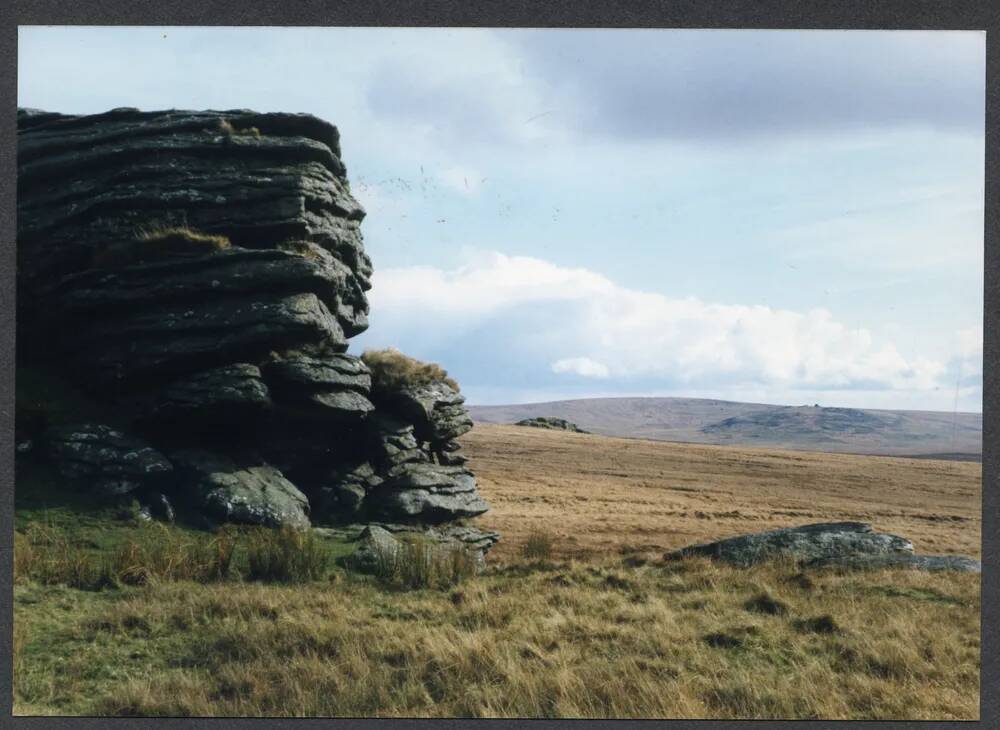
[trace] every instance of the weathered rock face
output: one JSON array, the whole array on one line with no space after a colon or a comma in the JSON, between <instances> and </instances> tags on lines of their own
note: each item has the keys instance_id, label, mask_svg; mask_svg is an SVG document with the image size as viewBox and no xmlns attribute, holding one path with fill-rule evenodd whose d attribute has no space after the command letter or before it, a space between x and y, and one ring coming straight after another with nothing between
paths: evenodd
<instances>
[{"instance_id":1,"label":"weathered rock face","mask_svg":"<svg viewBox=\"0 0 1000 730\"><path fill-rule=\"evenodd\" d=\"M907 539L889 534L875 532L869 524L853 522L819 523L745 535L705 544L693 545L665 555L667 561L690 556L706 556L744 567L776 558L790 558L807 567L837 566L852 568L908 567L932 570L952 569L978 571L978 561L950 556L927 556L915 555L912 543Z\"/></svg>"},{"instance_id":2,"label":"weathered rock face","mask_svg":"<svg viewBox=\"0 0 1000 730\"><path fill-rule=\"evenodd\" d=\"M49 457L61 474L104 496L120 496L154 485L172 470L172 465L163 455L144 441L107 426L96 424L79 424L50 429L46 435Z\"/></svg>"},{"instance_id":3,"label":"weathered rock face","mask_svg":"<svg viewBox=\"0 0 1000 730\"><path fill-rule=\"evenodd\" d=\"M18 300L19 358L59 370L100 400L129 414L128 433L93 424L50 434L48 454L68 474L107 494L147 491L151 514L195 510L218 521L306 527L311 519L329 523L380 518L438 524L487 510L455 439L472 427L461 394L441 380L398 389L372 401L372 374L362 360L346 353L349 339L367 329L371 266L359 229L366 212L351 195L335 126L309 115L253 112L248 110L143 112L123 108L92 116L71 116L23 109L18 111Z\"/></svg>"},{"instance_id":4,"label":"weathered rock face","mask_svg":"<svg viewBox=\"0 0 1000 730\"><path fill-rule=\"evenodd\" d=\"M590 433L578 427L576 424L563 419L554 417L534 417L519 421L514 425L555 430L562 430L580 433Z\"/></svg>"}]
</instances>

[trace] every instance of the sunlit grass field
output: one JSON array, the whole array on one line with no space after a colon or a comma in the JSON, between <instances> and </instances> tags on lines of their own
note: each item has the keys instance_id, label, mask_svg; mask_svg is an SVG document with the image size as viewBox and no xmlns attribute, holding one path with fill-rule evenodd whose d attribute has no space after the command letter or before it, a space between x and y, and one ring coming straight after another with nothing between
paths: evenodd
<instances>
[{"instance_id":1,"label":"sunlit grass field","mask_svg":"<svg viewBox=\"0 0 1000 730\"><path fill-rule=\"evenodd\" d=\"M352 575L336 562L353 544L325 536L278 544L252 530L212 533L140 522L128 509L95 506L41 467L18 463L16 508L14 670L16 714L119 715L941 719L976 719L979 711L980 575L955 573L802 571L788 562L740 570L701 559L664 562L661 548L698 538L817 520L780 514L794 498L794 482L822 468L792 461L785 477L768 468L772 453L711 458L698 447L686 459L679 445L642 446L633 462L616 447L609 463L591 437L549 433L539 440L499 427L475 429L468 448L493 511L482 521L508 530L486 573L411 589L387 577ZM917 498L907 507L901 494L907 465L892 480L881 507L864 476L892 474L884 459L866 472L860 456L830 468L825 455L816 455L827 475L814 481L811 513L851 516L850 491L861 490L854 511L890 513L898 526L926 524L939 552L963 552L978 539L978 482L969 465L913 462ZM697 517L698 498L730 517ZM741 468L758 499L739 488ZM730 491L744 502L726 503L718 491ZM545 518L531 519L531 494ZM649 475L658 462L665 475L659 483ZM509 454L507 477L494 467ZM924 549L920 533L900 531ZM546 444L553 469L541 470ZM595 504L608 521L593 521Z\"/></svg>"}]
</instances>

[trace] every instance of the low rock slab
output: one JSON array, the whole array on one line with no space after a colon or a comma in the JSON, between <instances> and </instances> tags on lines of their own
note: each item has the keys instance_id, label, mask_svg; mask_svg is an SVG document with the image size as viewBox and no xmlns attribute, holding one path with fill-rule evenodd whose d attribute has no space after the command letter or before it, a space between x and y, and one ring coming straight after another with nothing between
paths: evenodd
<instances>
[{"instance_id":1,"label":"low rock slab","mask_svg":"<svg viewBox=\"0 0 1000 730\"><path fill-rule=\"evenodd\" d=\"M745 535L710 543L693 545L665 555L667 560L697 555L711 557L739 566L747 566L778 557L790 557L802 563L831 558L888 554L913 553L912 542L897 536L875 532L869 524L856 522L833 523L818 523Z\"/></svg>"},{"instance_id":2,"label":"low rock slab","mask_svg":"<svg viewBox=\"0 0 1000 730\"><path fill-rule=\"evenodd\" d=\"M310 527L308 499L277 469L267 465L240 467L224 456L196 450L181 450L171 454L180 475L191 480L189 490L206 514L221 522L257 525L280 528L306 529Z\"/></svg>"},{"instance_id":3,"label":"low rock slab","mask_svg":"<svg viewBox=\"0 0 1000 730\"><path fill-rule=\"evenodd\" d=\"M904 538L886 533L875 532L870 524L855 522L818 523L745 535L710 543L694 545L664 555L665 560L674 560L692 556L706 556L742 567L747 567L776 558L791 558L804 567L885 568L903 567L928 570L954 570L978 572L981 568L978 561L956 556L927 556L914 554L912 542Z\"/></svg>"}]
</instances>

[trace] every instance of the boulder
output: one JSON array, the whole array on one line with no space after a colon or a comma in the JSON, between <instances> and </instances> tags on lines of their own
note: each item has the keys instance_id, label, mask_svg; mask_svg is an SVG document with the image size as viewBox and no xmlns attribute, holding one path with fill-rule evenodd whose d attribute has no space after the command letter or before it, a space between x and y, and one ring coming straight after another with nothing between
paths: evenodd
<instances>
[{"instance_id":1,"label":"boulder","mask_svg":"<svg viewBox=\"0 0 1000 730\"><path fill-rule=\"evenodd\" d=\"M306 497L274 467L266 465L238 466L227 457L199 450L180 450L171 454L180 480L186 480L185 489L204 513L220 522L304 529L309 528L309 503Z\"/></svg>"},{"instance_id":2,"label":"boulder","mask_svg":"<svg viewBox=\"0 0 1000 730\"><path fill-rule=\"evenodd\" d=\"M665 555L667 561L692 556L706 556L744 567L775 558L791 558L804 567L881 568L902 567L929 570L953 570L977 572L981 569L978 561L956 556L935 556L915 555L912 543L907 539L889 534L875 532L870 524L854 522L819 523L750 534L705 544L692 545Z\"/></svg>"},{"instance_id":3,"label":"boulder","mask_svg":"<svg viewBox=\"0 0 1000 730\"><path fill-rule=\"evenodd\" d=\"M400 544L396 537L389 531L377 525L368 525L358 538L358 544L354 552L343 562L354 570L364 573L376 573L380 564L394 559L400 549Z\"/></svg>"},{"instance_id":4,"label":"boulder","mask_svg":"<svg viewBox=\"0 0 1000 730\"><path fill-rule=\"evenodd\" d=\"M171 472L173 467L166 457L143 440L106 425L86 423L54 427L45 434L48 455L62 476L84 483L96 493L107 497L124 495L155 483Z\"/></svg>"},{"instance_id":5,"label":"boulder","mask_svg":"<svg viewBox=\"0 0 1000 730\"><path fill-rule=\"evenodd\" d=\"M744 566L779 557L789 557L803 563L832 558L892 554L913 553L912 542L901 537L875 532L869 524L854 522L819 523L750 534L710 543L689 546L666 555L667 560L696 555L712 557L735 565Z\"/></svg>"}]
</instances>

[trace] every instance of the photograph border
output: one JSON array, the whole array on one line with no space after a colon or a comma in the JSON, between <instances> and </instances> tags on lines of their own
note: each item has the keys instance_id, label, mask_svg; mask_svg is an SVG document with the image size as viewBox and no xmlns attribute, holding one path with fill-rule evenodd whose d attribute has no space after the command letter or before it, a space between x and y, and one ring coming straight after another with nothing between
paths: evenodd
<instances>
[{"instance_id":1,"label":"photograph border","mask_svg":"<svg viewBox=\"0 0 1000 730\"><path fill-rule=\"evenodd\" d=\"M988 0L943 3L912 0L818 2L814 0L755 3L683 0L672 3L638 0L620 8L605 2L556 0L543 3L516 1L409 3L399 0L348 1L296 0L283 5L270 0L164 0L140 2L133 0L94 0L72 7L64 0L11 0L1 8L0 55L0 98L8 99L0 124L0 359L0 545L0 698L0 724L9 727L107 727L109 719L12 717L12 586L13 542L16 181L17 34L18 25L299 26L713 28L781 29L941 29L986 31L986 75L983 394L982 587L981 697L979 722L920 722L919 727L986 726L1000 716L1000 634L997 630L1000 587L996 572L999 550L997 472L1000 460L997 373L1000 282L996 241L998 233L997 179L1000 150L996 120L1000 55L996 36L1000 34L1000 10ZM230 728L253 722L255 727L438 727L443 720L372 720L350 719L266 720L197 718L183 719L115 719L113 727L136 728L153 726ZM477 725L483 723L551 728L569 725L573 720L447 720L449 726ZM663 721L672 726L710 728L775 725L774 721L676 721ZM589 720L588 727L648 727L649 721ZM909 727L919 723L907 721L871 721L850 726ZM817 722L781 721L781 727L817 727Z\"/></svg>"}]
</instances>

